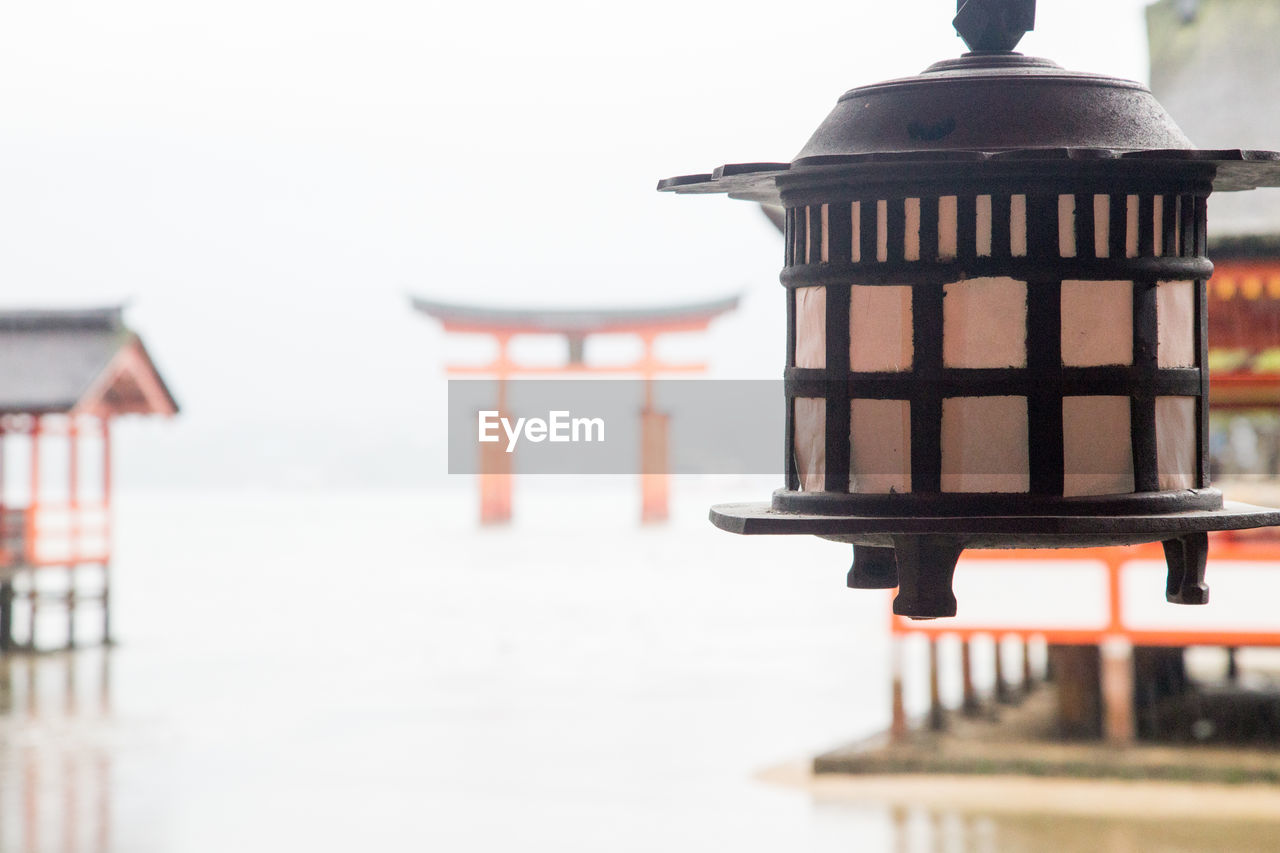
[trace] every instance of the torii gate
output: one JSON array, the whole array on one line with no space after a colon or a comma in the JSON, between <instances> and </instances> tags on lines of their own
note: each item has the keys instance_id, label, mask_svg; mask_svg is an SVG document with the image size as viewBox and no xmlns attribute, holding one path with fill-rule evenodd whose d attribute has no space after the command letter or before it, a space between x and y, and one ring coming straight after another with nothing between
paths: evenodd
<instances>
[{"instance_id":1,"label":"torii gate","mask_svg":"<svg viewBox=\"0 0 1280 853\"><path fill-rule=\"evenodd\" d=\"M738 295L713 301L684 305L629 309L566 309L493 308L413 298L413 308L442 322L445 332L490 335L497 341L497 355L491 363L478 365L446 365L446 374L459 377L491 377L498 380L497 411L505 410L505 380L533 376L637 375L645 381L646 394L642 415L641 490L643 523L662 522L668 517L668 416L654 408L651 382L661 374L687 374L705 371L704 362L673 363L659 360L654 353L659 335L705 331L713 319L738 307ZM482 448L479 473L482 525L508 523L512 514L512 483L511 458L497 443ZM643 352L635 362L618 365L594 365L586 363L585 339L595 334L634 335L642 342ZM565 338L568 359L560 365L527 365L511 360L510 343L516 335L550 335Z\"/></svg>"}]
</instances>

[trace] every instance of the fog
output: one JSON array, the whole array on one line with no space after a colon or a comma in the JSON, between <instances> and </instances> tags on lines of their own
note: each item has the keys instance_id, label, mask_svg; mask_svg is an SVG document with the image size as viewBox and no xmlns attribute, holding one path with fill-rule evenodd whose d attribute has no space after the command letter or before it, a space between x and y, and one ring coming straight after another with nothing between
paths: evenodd
<instances>
[{"instance_id":1,"label":"fog","mask_svg":"<svg viewBox=\"0 0 1280 853\"><path fill-rule=\"evenodd\" d=\"M131 422L119 430L121 488L238 486L417 486L444 478L443 363L476 353L409 309L408 294L505 305L642 305L746 294L741 311L719 322L701 348L719 376L776 378L781 366L780 240L753 206L720 198L677 198L653 192L656 179L732 162L789 159L846 88L921 70L964 49L950 28L951 0L782 4L739 2L607 4L553 0L542 3L297 2L232 0L215 4L82 1L4 4L0 30L0 268L7 306L129 303L128 321L141 333L184 408L177 422ZM1046 0L1022 49L1071 67L1143 79L1146 67L1141 0Z\"/></svg>"}]
</instances>

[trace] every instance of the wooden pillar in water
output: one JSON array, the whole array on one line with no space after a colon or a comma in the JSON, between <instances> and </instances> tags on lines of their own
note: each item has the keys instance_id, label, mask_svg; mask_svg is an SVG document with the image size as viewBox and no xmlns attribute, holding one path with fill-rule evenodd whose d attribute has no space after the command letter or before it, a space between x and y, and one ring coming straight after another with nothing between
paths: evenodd
<instances>
[{"instance_id":1,"label":"wooden pillar in water","mask_svg":"<svg viewBox=\"0 0 1280 853\"><path fill-rule=\"evenodd\" d=\"M668 437L669 418L667 414L646 407L641 413L642 427L641 489L642 505L641 522L647 524L666 522L669 516Z\"/></svg>"},{"instance_id":2,"label":"wooden pillar in water","mask_svg":"<svg viewBox=\"0 0 1280 853\"><path fill-rule=\"evenodd\" d=\"M903 639L895 635L890 638L891 654L891 674L892 678L891 695L891 724L890 735L893 740L898 741L905 739L907 732L907 728L904 698L904 676Z\"/></svg>"},{"instance_id":3,"label":"wooden pillar in water","mask_svg":"<svg viewBox=\"0 0 1280 853\"><path fill-rule=\"evenodd\" d=\"M486 526L508 524L512 517L512 455L506 452L506 445L500 441L482 444L480 451L480 522ZM499 355L497 362L499 375L496 381L498 398L495 407L500 416L507 416L506 385L505 373L509 364L508 345L510 339L506 336L498 336Z\"/></svg>"},{"instance_id":4,"label":"wooden pillar in water","mask_svg":"<svg viewBox=\"0 0 1280 853\"><path fill-rule=\"evenodd\" d=\"M669 515L669 475L668 416L656 409L653 397L653 384L655 380L656 362L654 354L655 336L651 334L642 335L643 347L642 368L645 398L641 416L641 471L642 523L648 524L665 522Z\"/></svg>"},{"instance_id":5,"label":"wooden pillar in water","mask_svg":"<svg viewBox=\"0 0 1280 853\"><path fill-rule=\"evenodd\" d=\"M1034 689L1035 683L1031 659L1031 638L1027 636L1023 636L1021 645L1022 651L1022 686L1024 694L1028 694Z\"/></svg>"},{"instance_id":6,"label":"wooden pillar in water","mask_svg":"<svg viewBox=\"0 0 1280 853\"><path fill-rule=\"evenodd\" d=\"M68 465L69 561L67 569L66 616L66 648L71 651L76 645L76 587L77 565L80 558L80 526L81 522L79 492L79 435L76 416L72 415L67 425Z\"/></svg>"},{"instance_id":7,"label":"wooden pillar in water","mask_svg":"<svg viewBox=\"0 0 1280 853\"><path fill-rule=\"evenodd\" d=\"M27 564L28 584L29 625L27 643L29 650L33 652L37 650L37 627L39 607L39 595L36 568L36 545L41 487L40 444L42 425L42 418L38 415L33 418L30 433L30 496L25 520L24 543L24 558Z\"/></svg>"},{"instance_id":8,"label":"wooden pillar in water","mask_svg":"<svg viewBox=\"0 0 1280 853\"><path fill-rule=\"evenodd\" d=\"M934 731L943 731L946 727L946 716L940 693L939 638L929 638L929 673L930 695L929 728Z\"/></svg>"},{"instance_id":9,"label":"wooden pillar in water","mask_svg":"<svg viewBox=\"0 0 1280 853\"><path fill-rule=\"evenodd\" d=\"M1133 743L1135 732L1134 699L1134 668L1132 644L1126 638L1116 636L1105 639L1101 647L1101 683L1104 739L1112 746L1125 746Z\"/></svg>"},{"instance_id":10,"label":"wooden pillar in water","mask_svg":"<svg viewBox=\"0 0 1280 853\"><path fill-rule=\"evenodd\" d=\"M963 689L962 712L968 716L975 716L980 712L981 706L973 680L972 667L972 639L964 638L961 645Z\"/></svg>"},{"instance_id":11,"label":"wooden pillar in water","mask_svg":"<svg viewBox=\"0 0 1280 853\"><path fill-rule=\"evenodd\" d=\"M104 516L105 536L110 537L112 533L112 457L111 438L109 417L105 415L100 418L102 453L102 497ZM113 548L108 540L108 559L102 563L102 644L109 647L113 641L111 629L111 586L110 555Z\"/></svg>"},{"instance_id":12,"label":"wooden pillar in water","mask_svg":"<svg viewBox=\"0 0 1280 853\"><path fill-rule=\"evenodd\" d=\"M7 654L13 649L13 618L12 607L14 596L12 577L12 567L19 555L9 554L10 564L6 569L6 575L0 582L0 654ZM0 426L0 549L7 550L12 547L15 538L8 512L5 470L5 435L3 426Z\"/></svg>"},{"instance_id":13,"label":"wooden pillar in water","mask_svg":"<svg viewBox=\"0 0 1280 853\"><path fill-rule=\"evenodd\" d=\"M995 672L994 697L997 703L1004 704L1009 704L1012 700L1004 670L1002 637L998 636L993 637L994 665Z\"/></svg>"}]
</instances>

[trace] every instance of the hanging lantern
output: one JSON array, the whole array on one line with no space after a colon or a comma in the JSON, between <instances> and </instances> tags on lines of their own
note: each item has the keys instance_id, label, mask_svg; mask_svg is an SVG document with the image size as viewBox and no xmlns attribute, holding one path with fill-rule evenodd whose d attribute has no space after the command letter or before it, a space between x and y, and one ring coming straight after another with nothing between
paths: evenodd
<instances>
[{"instance_id":1,"label":"hanging lantern","mask_svg":"<svg viewBox=\"0 0 1280 853\"><path fill-rule=\"evenodd\" d=\"M917 619L955 615L951 578L963 548L1082 547L1162 541L1168 565L1168 601L1204 604L1207 531L1280 525L1279 511L1225 501L1209 483L1206 305L1206 200L1211 192L1280 185L1280 153L1195 150L1147 88L1134 82L1075 72L1011 51L1034 22L1035 0L968 0L953 22L972 52L934 65L919 75L846 92L793 162L736 165L659 182L660 191L719 194L785 207L787 328L785 485L768 504L719 505L710 512L715 525L738 534L811 534L855 545L850 587L898 589L893 612Z\"/></svg>"}]
</instances>

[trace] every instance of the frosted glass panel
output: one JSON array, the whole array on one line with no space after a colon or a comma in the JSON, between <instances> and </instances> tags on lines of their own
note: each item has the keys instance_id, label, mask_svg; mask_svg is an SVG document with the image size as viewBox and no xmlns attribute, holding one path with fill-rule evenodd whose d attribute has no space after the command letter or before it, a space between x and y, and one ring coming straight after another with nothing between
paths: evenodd
<instances>
[{"instance_id":1,"label":"frosted glass panel","mask_svg":"<svg viewBox=\"0 0 1280 853\"><path fill-rule=\"evenodd\" d=\"M980 257L989 257L992 253L992 199L990 195L979 195L976 200L976 254Z\"/></svg>"},{"instance_id":2,"label":"frosted glass panel","mask_svg":"<svg viewBox=\"0 0 1280 853\"><path fill-rule=\"evenodd\" d=\"M1194 324L1195 320L1195 294L1193 282L1186 281L1157 283L1158 352L1158 363L1161 368L1192 367L1196 365Z\"/></svg>"},{"instance_id":3,"label":"frosted glass panel","mask_svg":"<svg viewBox=\"0 0 1280 853\"><path fill-rule=\"evenodd\" d=\"M1108 258L1110 254L1110 196L1103 194L1095 194L1093 198L1094 222L1094 250L1097 258Z\"/></svg>"},{"instance_id":4,"label":"frosted glass panel","mask_svg":"<svg viewBox=\"0 0 1280 853\"><path fill-rule=\"evenodd\" d=\"M1062 257L1075 257L1077 253L1076 236L1076 206L1075 195L1059 195L1058 204L1059 242L1059 251Z\"/></svg>"},{"instance_id":5,"label":"frosted glass panel","mask_svg":"<svg viewBox=\"0 0 1280 853\"><path fill-rule=\"evenodd\" d=\"M1010 247L1010 252L1013 257L1022 257L1027 255L1027 220L1026 211L1027 207L1025 195L1013 195L1011 199L1010 208L1011 212L1010 233L1011 242ZM1038 227L1046 227L1048 223L1038 223Z\"/></svg>"},{"instance_id":6,"label":"frosted glass panel","mask_svg":"<svg viewBox=\"0 0 1280 853\"><path fill-rule=\"evenodd\" d=\"M910 491L910 403L904 400L883 400L855 399L850 401L851 423L850 491L857 493L905 493Z\"/></svg>"},{"instance_id":7,"label":"frosted glass panel","mask_svg":"<svg viewBox=\"0 0 1280 853\"><path fill-rule=\"evenodd\" d=\"M1025 282L1002 278L980 278L946 284L944 288L944 366L954 368L997 368L1026 366L1026 343L1027 287Z\"/></svg>"},{"instance_id":8,"label":"frosted glass panel","mask_svg":"<svg viewBox=\"0 0 1280 853\"><path fill-rule=\"evenodd\" d=\"M1138 256L1139 236L1139 199L1137 195L1128 195L1126 205L1126 257L1132 258Z\"/></svg>"},{"instance_id":9,"label":"frosted glass panel","mask_svg":"<svg viewBox=\"0 0 1280 853\"><path fill-rule=\"evenodd\" d=\"M911 370L913 358L912 303L912 289L907 286L855 286L851 286L850 303L850 367L853 372L897 372Z\"/></svg>"},{"instance_id":10,"label":"frosted glass panel","mask_svg":"<svg viewBox=\"0 0 1280 853\"><path fill-rule=\"evenodd\" d=\"M1158 397L1155 402L1157 458L1159 485L1160 490L1174 490L1195 488L1198 453L1196 407L1196 397Z\"/></svg>"},{"instance_id":11,"label":"frosted glass panel","mask_svg":"<svg viewBox=\"0 0 1280 853\"><path fill-rule=\"evenodd\" d=\"M1128 281L1087 281L1067 280L1061 284L1062 360L1064 365L1076 367L1111 365L1128 365L1132 363L1133 340L1132 336L1133 284Z\"/></svg>"},{"instance_id":12,"label":"frosted glass panel","mask_svg":"<svg viewBox=\"0 0 1280 853\"><path fill-rule=\"evenodd\" d=\"M794 434L795 456L802 491L823 491L825 486L825 454L826 400L822 398L795 398Z\"/></svg>"},{"instance_id":13,"label":"frosted glass panel","mask_svg":"<svg viewBox=\"0 0 1280 853\"><path fill-rule=\"evenodd\" d=\"M954 196L944 196L939 199L939 233L938 255L940 260L954 260L957 255L957 240L958 198Z\"/></svg>"},{"instance_id":14,"label":"frosted glass panel","mask_svg":"<svg viewBox=\"0 0 1280 853\"><path fill-rule=\"evenodd\" d=\"M829 204L822 204L820 213L821 227L820 260L823 264L829 262Z\"/></svg>"},{"instance_id":15,"label":"frosted glass panel","mask_svg":"<svg viewBox=\"0 0 1280 853\"><path fill-rule=\"evenodd\" d=\"M995 397L945 398L942 407L941 489L945 492L1006 493L1023 493L1030 490L1027 403L1026 397Z\"/></svg>"},{"instance_id":16,"label":"frosted glass panel","mask_svg":"<svg viewBox=\"0 0 1280 853\"><path fill-rule=\"evenodd\" d=\"M1161 194L1154 197L1153 212L1153 222L1150 224L1154 232L1153 242L1154 254L1159 257L1165 254L1163 243L1163 222L1164 198Z\"/></svg>"},{"instance_id":17,"label":"frosted glass panel","mask_svg":"<svg viewBox=\"0 0 1280 853\"><path fill-rule=\"evenodd\" d=\"M1132 493L1135 488L1131 441L1130 398L1117 396L1063 397L1064 473L1064 496L1078 496Z\"/></svg>"},{"instance_id":18,"label":"frosted glass panel","mask_svg":"<svg viewBox=\"0 0 1280 853\"><path fill-rule=\"evenodd\" d=\"M861 261L861 202L853 202L851 205L851 261L857 263Z\"/></svg>"},{"instance_id":19,"label":"frosted glass panel","mask_svg":"<svg viewBox=\"0 0 1280 853\"><path fill-rule=\"evenodd\" d=\"M887 201L881 199L877 204L877 258L881 263L888 259L888 214Z\"/></svg>"},{"instance_id":20,"label":"frosted glass panel","mask_svg":"<svg viewBox=\"0 0 1280 853\"><path fill-rule=\"evenodd\" d=\"M796 366L802 368L821 369L826 367L826 342L825 335L826 313L826 294L825 287L806 287L796 289Z\"/></svg>"},{"instance_id":21,"label":"frosted glass panel","mask_svg":"<svg viewBox=\"0 0 1280 853\"><path fill-rule=\"evenodd\" d=\"M920 238L921 202L920 198L907 198L905 202L905 229L904 260L915 261L920 259Z\"/></svg>"}]
</instances>

